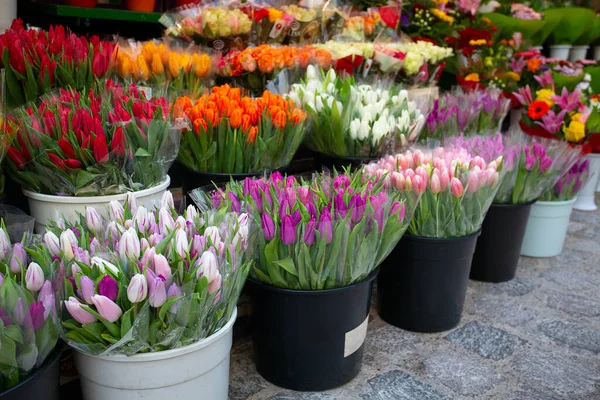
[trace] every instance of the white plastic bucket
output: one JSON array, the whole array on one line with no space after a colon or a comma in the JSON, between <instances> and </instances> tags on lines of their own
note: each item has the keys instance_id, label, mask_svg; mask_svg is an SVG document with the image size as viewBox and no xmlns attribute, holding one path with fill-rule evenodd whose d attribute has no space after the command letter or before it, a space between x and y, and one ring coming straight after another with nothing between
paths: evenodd
<instances>
[{"instance_id":1,"label":"white plastic bucket","mask_svg":"<svg viewBox=\"0 0 600 400\"><path fill-rule=\"evenodd\" d=\"M587 52L590 46L586 45L581 45L579 46L573 46L570 51L569 61L574 62L581 60L585 60L587 57Z\"/></svg>"},{"instance_id":2,"label":"white plastic bucket","mask_svg":"<svg viewBox=\"0 0 600 400\"><path fill-rule=\"evenodd\" d=\"M563 248L567 232L570 216L576 199L565 201L539 201L533 204L530 213L521 250L521 255L533 257L552 257L561 253Z\"/></svg>"},{"instance_id":3,"label":"white plastic bucket","mask_svg":"<svg viewBox=\"0 0 600 400\"><path fill-rule=\"evenodd\" d=\"M78 370L84 400L186 400L193 399L228 400L230 353L232 342L232 328L237 316L237 310L225 326L211 336L194 344L176 349L153 353L140 354L129 357L125 356L94 356L77 351L73 352L76 369Z\"/></svg>"},{"instance_id":4,"label":"white plastic bucket","mask_svg":"<svg viewBox=\"0 0 600 400\"><path fill-rule=\"evenodd\" d=\"M35 219L35 227L37 233L44 233L46 223L52 220L56 220L63 216L69 220L73 221L77 219L77 212L84 214L86 207L91 206L96 208L98 212L108 214L108 206L111 201L116 200L122 203L126 201L128 193L105 196L92 196L86 197L49 195L32 192L27 190L23 190L24 195L28 198L30 213ZM167 189L170 183L170 179L168 175L164 182L156 186L136 192L129 192L136 195L137 203L151 209L158 205L163 194Z\"/></svg>"},{"instance_id":5,"label":"white plastic bucket","mask_svg":"<svg viewBox=\"0 0 600 400\"><path fill-rule=\"evenodd\" d=\"M577 196L577 201L574 206L574 209L584 211L593 211L597 209L595 201L595 192L599 181L600 173L600 154L589 154L585 157L590 161L590 177L587 183L582 188Z\"/></svg>"},{"instance_id":6,"label":"white plastic bucket","mask_svg":"<svg viewBox=\"0 0 600 400\"><path fill-rule=\"evenodd\" d=\"M519 127L519 122L522 118L522 117L525 112L526 111L522 108L518 108L520 109L512 109L509 114L510 116L510 127Z\"/></svg>"},{"instance_id":7,"label":"white plastic bucket","mask_svg":"<svg viewBox=\"0 0 600 400\"><path fill-rule=\"evenodd\" d=\"M572 46L573 45L551 45L550 48L550 58L554 58L560 60L568 60L570 51Z\"/></svg>"}]
</instances>

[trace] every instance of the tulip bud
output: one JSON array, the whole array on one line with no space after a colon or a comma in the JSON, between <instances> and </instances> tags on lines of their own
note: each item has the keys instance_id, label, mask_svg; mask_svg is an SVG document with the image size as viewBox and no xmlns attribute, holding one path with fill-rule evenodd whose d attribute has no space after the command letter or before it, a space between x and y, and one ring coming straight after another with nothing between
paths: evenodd
<instances>
[{"instance_id":1,"label":"tulip bud","mask_svg":"<svg viewBox=\"0 0 600 400\"><path fill-rule=\"evenodd\" d=\"M167 293L167 297L169 298L182 296L182 292L180 288L177 284L173 283L169 288ZM178 310L180 306L181 301L176 301L170 306L169 311L169 312L173 314L177 313Z\"/></svg>"},{"instance_id":2,"label":"tulip bud","mask_svg":"<svg viewBox=\"0 0 600 400\"><path fill-rule=\"evenodd\" d=\"M323 212L320 217L318 224L318 230L321 236L325 238L327 244L331 243L333 236L333 230L331 218L329 212Z\"/></svg>"},{"instance_id":3,"label":"tulip bud","mask_svg":"<svg viewBox=\"0 0 600 400\"><path fill-rule=\"evenodd\" d=\"M441 184L440 179L437 174L434 173L431 178L430 183L430 189L431 191L434 195L439 193L441 190Z\"/></svg>"},{"instance_id":4,"label":"tulip bud","mask_svg":"<svg viewBox=\"0 0 600 400\"><path fill-rule=\"evenodd\" d=\"M119 253L120 257L124 260L128 258L136 260L140 257L140 242L137 233L133 228L129 228L121 237L119 241Z\"/></svg>"},{"instance_id":5,"label":"tulip bud","mask_svg":"<svg viewBox=\"0 0 600 400\"><path fill-rule=\"evenodd\" d=\"M142 238L140 241L140 247L142 252L145 252L150 246L148 240L146 238Z\"/></svg>"},{"instance_id":6,"label":"tulip bud","mask_svg":"<svg viewBox=\"0 0 600 400\"><path fill-rule=\"evenodd\" d=\"M45 308L44 319L47 319L49 314L52 313L54 316L55 306L55 298L53 292L52 283L47 279L42 287L42 288L38 294L38 301L42 302Z\"/></svg>"},{"instance_id":7,"label":"tulip bud","mask_svg":"<svg viewBox=\"0 0 600 400\"><path fill-rule=\"evenodd\" d=\"M49 251L52 256L59 256L60 254L60 244L59 239L53 232L49 231L47 231L44 236L44 237L43 241L46 247Z\"/></svg>"},{"instance_id":8,"label":"tulip bud","mask_svg":"<svg viewBox=\"0 0 600 400\"><path fill-rule=\"evenodd\" d=\"M93 280L87 276L80 276L80 296L87 304L92 304L92 298L95 294L95 284Z\"/></svg>"},{"instance_id":9,"label":"tulip bud","mask_svg":"<svg viewBox=\"0 0 600 400\"><path fill-rule=\"evenodd\" d=\"M62 232L60 236L60 246L64 257L67 261L74 259L74 252L73 248L77 243L77 239L75 235L72 230L69 229Z\"/></svg>"},{"instance_id":10,"label":"tulip bud","mask_svg":"<svg viewBox=\"0 0 600 400\"><path fill-rule=\"evenodd\" d=\"M205 237L201 235L197 234L195 234L192 241L190 255L193 258L204 251L205 241Z\"/></svg>"},{"instance_id":11,"label":"tulip bud","mask_svg":"<svg viewBox=\"0 0 600 400\"><path fill-rule=\"evenodd\" d=\"M13 248L9 264L11 271L16 274L20 274L22 269L27 261L27 255L22 243L16 243Z\"/></svg>"},{"instance_id":12,"label":"tulip bud","mask_svg":"<svg viewBox=\"0 0 600 400\"><path fill-rule=\"evenodd\" d=\"M16 324L21 326L24 325L25 319L27 314L26 312L24 303L22 298L18 298L15 304L15 306L13 310L13 318Z\"/></svg>"},{"instance_id":13,"label":"tulip bud","mask_svg":"<svg viewBox=\"0 0 600 400\"><path fill-rule=\"evenodd\" d=\"M284 245L289 245L295 243L297 239L297 235L295 227L293 223L292 216L286 215L283 219L281 225L280 236L282 241Z\"/></svg>"},{"instance_id":14,"label":"tulip bud","mask_svg":"<svg viewBox=\"0 0 600 400\"><path fill-rule=\"evenodd\" d=\"M112 221L121 222L123 221L124 215L124 209L120 202L114 200L109 203L109 210L110 216Z\"/></svg>"},{"instance_id":15,"label":"tulip bud","mask_svg":"<svg viewBox=\"0 0 600 400\"><path fill-rule=\"evenodd\" d=\"M115 279L106 274L98 283L98 294L99 294L108 298L112 301L116 301L118 293L118 285Z\"/></svg>"},{"instance_id":16,"label":"tulip bud","mask_svg":"<svg viewBox=\"0 0 600 400\"><path fill-rule=\"evenodd\" d=\"M531 154L527 154L525 158L525 166L526 170L531 170L534 168L536 161L536 157Z\"/></svg>"},{"instance_id":17,"label":"tulip bud","mask_svg":"<svg viewBox=\"0 0 600 400\"><path fill-rule=\"evenodd\" d=\"M162 276L167 281L172 275L172 271L168 261L163 255L159 254L155 254L152 261L154 266L154 271L157 276Z\"/></svg>"},{"instance_id":18,"label":"tulip bud","mask_svg":"<svg viewBox=\"0 0 600 400\"><path fill-rule=\"evenodd\" d=\"M159 308L166 302L167 296L165 284L165 281L159 276L151 282L149 282L149 289L148 287L149 294L148 301L150 305L155 308Z\"/></svg>"},{"instance_id":19,"label":"tulip bud","mask_svg":"<svg viewBox=\"0 0 600 400\"><path fill-rule=\"evenodd\" d=\"M462 182L457 178L452 178L451 183L450 181L451 191L452 195L456 198L458 198L462 197L464 192L464 188Z\"/></svg>"},{"instance_id":20,"label":"tulip bud","mask_svg":"<svg viewBox=\"0 0 600 400\"><path fill-rule=\"evenodd\" d=\"M305 242L307 246L310 246L314 244L316 240L316 236L315 232L316 226L316 222L315 218L311 218L309 222L306 224L303 238L304 244Z\"/></svg>"},{"instance_id":21,"label":"tulip bud","mask_svg":"<svg viewBox=\"0 0 600 400\"><path fill-rule=\"evenodd\" d=\"M7 255L8 256L11 250L11 245L10 240L5 230L1 228L0 229L0 259L4 259Z\"/></svg>"},{"instance_id":22,"label":"tulip bud","mask_svg":"<svg viewBox=\"0 0 600 400\"><path fill-rule=\"evenodd\" d=\"M274 222L272 218L268 212L264 212L262 215L262 227L264 235L265 240L269 241L273 239L275 235L275 227Z\"/></svg>"},{"instance_id":23,"label":"tulip bud","mask_svg":"<svg viewBox=\"0 0 600 400\"><path fill-rule=\"evenodd\" d=\"M29 307L29 316L31 320L34 331L38 330L44 325L45 321L45 315L47 316L44 304L40 301L36 302L32 302Z\"/></svg>"},{"instance_id":24,"label":"tulip bud","mask_svg":"<svg viewBox=\"0 0 600 400\"><path fill-rule=\"evenodd\" d=\"M136 225L141 232L145 232L149 227L150 225L149 214L147 210L144 206L141 206L137 208L137 209L134 216L134 220Z\"/></svg>"},{"instance_id":25,"label":"tulip bud","mask_svg":"<svg viewBox=\"0 0 600 400\"><path fill-rule=\"evenodd\" d=\"M94 295L92 298L92 302L96 309L98 313L101 316L109 322L113 323L119 319L122 315L122 311L118 305L106 296L98 295Z\"/></svg>"},{"instance_id":26,"label":"tulip bud","mask_svg":"<svg viewBox=\"0 0 600 400\"><path fill-rule=\"evenodd\" d=\"M148 239L150 246L155 246L159 244L164 238L162 234L156 233L157 234L152 234Z\"/></svg>"},{"instance_id":27,"label":"tulip bud","mask_svg":"<svg viewBox=\"0 0 600 400\"><path fill-rule=\"evenodd\" d=\"M70 297L68 301L64 301L65 306L70 315L78 322L83 325L98 321L96 317L85 310L81 307L81 303L74 297Z\"/></svg>"},{"instance_id":28,"label":"tulip bud","mask_svg":"<svg viewBox=\"0 0 600 400\"><path fill-rule=\"evenodd\" d=\"M198 217L198 212L197 208L192 205L189 205L186 210L185 215L185 220L191 222L195 222L195 221Z\"/></svg>"},{"instance_id":29,"label":"tulip bud","mask_svg":"<svg viewBox=\"0 0 600 400\"><path fill-rule=\"evenodd\" d=\"M209 282L212 282L215 278L218 271L218 261L215 254L210 251L205 251L196 263L198 267L196 274L196 278L199 279L204 276L206 276Z\"/></svg>"},{"instance_id":30,"label":"tulip bud","mask_svg":"<svg viewBox=\"0 0 600 400\"><path fill-rule=\"evenodd\" d=\"M87 207L85 210L85 214L86 224L89 230L97 234L102 230L103 225L102 220L100 216L96 210L92 207Z\"/></svg>"},{"instance_id":31,"label":"tulip bud","mask_svg":"<svg viewBox=\"0 0 600 400\"><path fill-rule=\"evenodd\" d=\"M148 284L145 276L141 274L135 274L132 278L129 284L127 291L127 296L130 302L135 304L143 301L146 299L148 291Z\"/></svg>"},{"instance_id":32,"label":"tulip bud","mask_svg":"<svg viewBox=\"0 0 600 400\"><path fill-rule=\"evenodd\" d=\"M175 251L180 258L185 259L189 252L189 242L186 234L184 230L178 228L175 238Z\"/></svg>"},{"instance_id":33,"label":"tulip bud","mask_svg":"<svg viewBox=\"0 0 600 400\"><path fill-rule=\"evenodd\" d=\"M550 157L544 156L540 161L540 172L542 173L546 173L544 172L548 171L552 164L552 160Z\"/></svg>"},{"instance_id":34,"label":"tulip bud","mask_svg":"<svg viewBox=\"0 0 600 400\"><path fill-rule=\"evenodd\" d=\"M166 236L174 229L176 225L174 220L167 208L162 207L159 212L159 230L162 235Z\"/></svg>"},{"instance_id":35,"label":"tulip bud","mask_svg":"<svg viewBox=\"0 0 600 400\"><path fill-rule=\"evenodd\" d=\"M213 246L217 246L222 240L218 228L214 226L210 226L205 229L204 235L207 240L210 239L210 241Z\"/></svg>"},{"instance_id":36,"label":"tulip bud","mask_svg":"<svg viewBox=\"0 0 600 400\"><path fill-rule=\"evenodd\" d=\"M105 274L107 269L108 270L113 274L113 275L118 276L120 271L118 267L117 267L113 264L99 257L93 257L91 261L91 265L94 266L98 267L100 273Z\"/></svg>"},{"instance_id":37,"label":"tulip bud","mask_svg":"<svg viewBox=\"0 0 600 400\"><path fill-rule=\"evenodd\" d=\"M127 202L132 215L135 215L137 212L138 207L136 195L129 193L127 197Z\"/></svg>"},{"instance_id":38,"label":"tulip bud","mask_svg":"<svg viewBox=\"0 0 600 400\"><path fill-rule=\"evenodd\" d=\"M468 192L473 193L477 191L479 183L479 173L476 171L471 171L467 176L467 186L466 188Z\"/></svg>"},{"instance_id":39,"label":"tulip bud","mask_svg":"<svg viewBox=\"0 0 600 400\"><path fill-rule=\"evenodd\" d=\"M163 208L169 210L174 209L174 202L172 193L168 190L163 193L163 194L160 201L160 208L163 209Z\"/></svg>"},{"instance_id":40,"label":"tulip bud","mask_svg":"<svg viewBox=\"0 0 600 400\"><path fill-rule=\"evenodd\" d=\"M27 269L25 278L26 284L26 288L31 292L35 292L39 291L42 287L45 280L43 271L39 264L33 262L29 264Z\"/></svg>"},{"instance_id":41,"label":"tulip bud","mask_svg":"<svg viewBox=\"0 0 600 400\"><path fill-rule=\"evenodd\" d=\"M211 281L210 282L208 288L208 294L212 294L216 292L221 288L222 282L222 277L218 270L216 272L215 278Z\"/></svg>"}]
</instances>

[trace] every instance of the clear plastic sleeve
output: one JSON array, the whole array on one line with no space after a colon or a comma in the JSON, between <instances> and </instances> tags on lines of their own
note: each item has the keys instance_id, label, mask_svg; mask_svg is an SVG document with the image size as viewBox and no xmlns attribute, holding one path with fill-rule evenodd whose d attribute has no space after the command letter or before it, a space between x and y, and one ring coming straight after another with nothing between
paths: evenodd
<instances>
[{"instance_id":1,"label":"clear plastic sleeve","mask_svg":"<svg viewBox=\"0 0 600 400\"><path fill-rule=\"evenodd\" d=\"M125 207L111 203L111 219L103 219L95 210L88 208L78 224L65 223L62 229L56 224L52 225L45 237L46 241L58 240L59 246L56 256L65 267L62 319L62 337L73 347L92 354L107 355L130 355L167 350L192 344L213 334L225 325L231 317L251 265L246 259L244 253L252 223L246 216L228 213L200 213L191 205L181 217L174 210L172 197L168 191L161 201L161 208L151 211L135 204L131 197Z\"/></svg>"},{"instance_id":2,"label":"clear plastic sleeve","mask_svg":"<svg viewBox=\"0 0 600 400\"><path fill-rule=\"evenodd\" d=\"M420 197L415 193L392 192L384 189L382 179L369 180L360 170L350 174L317 173L310 179L283 177L278 173L259 179L247 179L243 182L231 182L221 189L207 193L199 189L193 192L193 197L205 206L218 209L248 211L258 227L256 264L251 273L256 279L271 285L294 290L317 290L348 286L365 278L382 262L396 245L407 228L414 208Z\"/></svg>"},{"instance_id":3,"label":"clear plastic sleeve","mask_svg":"<svg viewBox=\"0 0 600 400\"><path fill-rule=\"evenodd\" d=\"M579 192L587 182L590 176L589 160L582 157L577 160L571 167L564 171L554 186L546 191L540 196L539 200L544 201L569 201L576 197Z\"/></svg>"},{"instance_id":4,"label":"clear plastic sleeve","mask_svg":"<svg viewBox=\"0 0 600 400\"><path fill-rule=\"evenodd\" d=\"M13 121L17 137L13 145L9 149L8 166L9 172L25 189L40 193L55 195L86 196L106 195L140 190L159 184L165 180L168 169L178 153L181 122L173 120L165 98L152 97L134 85L125 88L109 80L90 91L63 90L45 97L34 107L24 107L15 111Z\"/></svg>"}]
</instances>

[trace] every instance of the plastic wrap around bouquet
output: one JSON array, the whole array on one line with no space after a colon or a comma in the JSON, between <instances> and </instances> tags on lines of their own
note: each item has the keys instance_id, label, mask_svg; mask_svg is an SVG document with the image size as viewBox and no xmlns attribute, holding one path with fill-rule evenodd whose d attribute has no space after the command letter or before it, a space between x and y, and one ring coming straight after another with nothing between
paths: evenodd
<instances>
[{"instance_id":1,"label":"plastic wrap around bouquet","mask_svg":"<svg viewBox=\"0 0 600 400\"><path fill-rule=\"evenodd\" d=\"M192 194L193 199L202 206L241 212L244 206L260 228L257 241L258 245L257 264L251 273L254 278L269 285L296 290L319 290L349 286L366 278L388 255L410 224L412 212L419 200L419 193L390 192L383 187L383 179L369 180L360 170L350 174L317 173L312 180L296 179L292 177L283 177L277 172L268 177L257 179L247 179L243 182L233 182L220 189L207 193L200 189Z\"/></svg>"},{"instance_id":2,"label":"plastic wrap around bouquet","mask_svg":"<svg viewBox=\"0 0 600 400\"><path fill-rule=\"evenodd\" d=\"M430 111L421 135L420 140L427 139L442 140L448 137L464 135L469 136L491 131L499 131L510 106L510 101L499 91L491 89L480 90L466 93L459 89L455 92L446 94L435 101Z\"/></svg>"},{"instance_id":3,"label":"plastic wrap around bouquet","mask_svg":"<svg viewBox=\"0 0 600 400\"><path fill-rule=\"evenodd\" d=\"M386 176L385 181L387 187L402 191L411 191L422 196L407 231L412 235L431 238L451 238L467 236L478 231L500 185L504 173L502 156L488 161L463 149L438 147L431 152L427 151L417 150L386 157L365 167L366 173L371 176Z\"/></svg>"},{"instance_id":4,"label":"plastic wrap around bouquet","mask_svg":"<svg viewBox=\"0 0 600 400\"><path fill-rule=\"evenodd\" d=\"M183 132L179 158L180 162L189 169L196 172L235 174L261 173L266 170L274 170L287 166L304 138L306 119L306 114L292 102L266 90L260 98L243 97L241 89L223 85L212 89L194 102L185 97L177 100L174 112L188 118L191 128Z\"/></svg>"},{"instance_id":5,"label":"plastic wrap around bouquet","mask_svg":"<svg viewBox=\"0 0 600 400\"><path fill-rule=\"evenodd\" d=\"M0 232L0 323L2 327L0 335L1 351L0 367L2 371L0 382L0 392L21 384L13 393L23 395L31 395L42 390L49 399L59 399L60 350L55 349L59 336L60 323L57 311L55 294L59 292L60 279L57 275L59 262L53 261L43 246L31 244L25 234L21 242L11 243L2 220Z\"/></svg>"},{"instance_id":6,"label":"plastic wrap around bouquet","mask_svg":"<svg viewBox=\"0 0 600 400\"><path fill-rule=\"evenodd\" d=\"M98 196L124 193L128 191L139 191L166 182L168 169L178 154L179 142L178 127L172 123L169 109L164 98L147 98L145 93L133 85L126 89L109 80L102 86L89 91L64 90L42 98L37 106L18 109L10 118L8 126L16 131L16 141L8 148L9 173L24 189L32 192L60 196Z\"/></svg>"},{"instance_id":7,"label":"plastic wrap around bouquet","mask_svg":"<svg viewBox=\"0 0 600 400\"><path fill-rule=\"evenodd\" d=\"M225 53L232 50L242 50L247 47L250 41L253 22L249 15L241 8L233 5L226 5L222 2L209 3L211 4L185 6L163 15L159 21L166 27L166 35L183 39Z\"/></svg>"},{"instance_id":8,"label":"plastic wrap around bouquet","mask_svg":"<svg viewBox=\"0 0 600 400\"><path fill-rule=\"evenodd\" d=\"M133 355L141 353L158 352L192 344L215 333L227 323L235 310L237 300L250 266L242 254L247 244L248 220L246 215L207 213L200 214L191 205L181 217L174 210L172 197L168 191L161 201L161 208L151 211L142 206L137 207L132 195L125 207L116 202L112 203L110 218L102 218L94 208L88 208L75 225L61 220L49 227L43 239L50 254L65 267L64 289L63 336L69 345L83 352L105 355Z\"/></svg>"},{"instance_id":9,"label":"plastic wrap around bouquet","mask_svg":"<svg viewBox=\"0 0 600 400\"><path fill-rule=\"evenodd\" d=\"M0 36L0 54L2 58L0 65L4 68L6 75L7 94L6 95L8 108L18 107L30 101L34 101L40 96L48 92L55 87L72 87L78 89L90 88L96 79L103 78L109 71L113 60L116 47L115 43L100 40L97 36L91 37L89 41L84 37L80 37L67 31L62 26L50 27L48 32L35 29L25 29L21 20L16 18L8 30Z\"/></svg>"},{"instance_id":10,"label":"plastic wrap around bouquet","mask_svg":"<svg viewBox=\"0 0 600 400\"><path fill-rule=\"evenodd\" d=\"M331 69L326 73L309 66L305 82L292 85L289 96L296 104L302 104L312 122L312 129L305 142L311 149L322 154L340 157L369 158L381 156L395 151L416 140L425 119L415 102L410 101L407 92L391 84L380 83L374 86L356 84L352 76L340 77Z\"/></svg>"},{"instance_id":11,"label":"plastic wrap around bouquet","mask_svg":"<svg viewBox=\"0 0 600 400\"><path fill-rule=\"evenodd\" d=\"M195 98L201 95L205 88L210 86L214 78L216 67L216 59L215 55L194 45L182 46L166 39L161 42L157 41L137 42L121 40L119 44L119 49L116 59L115 67L118 77L126 84L135 83L146 91L150 91L148 95L157 95L151 92L152 88L161 87L179 95L188 95Z\"/></svg>"}]
</instances>

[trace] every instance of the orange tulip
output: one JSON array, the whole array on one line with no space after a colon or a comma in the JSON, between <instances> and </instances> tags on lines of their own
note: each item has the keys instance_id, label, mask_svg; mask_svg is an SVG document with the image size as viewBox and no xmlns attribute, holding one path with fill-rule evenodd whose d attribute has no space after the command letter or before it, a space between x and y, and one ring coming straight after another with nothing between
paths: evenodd
<instances>
[{"instance_id":1,"label":"orange tulip","mask_svg":"<svg viewBox=\"0 0 600 400\"><path fill-rule=\"evenodd\" d=\"M277 114L281 111L282 111L280 107L276 106L271 106L268 108L268 112L271 118L274 119L275 119Z\"/></svg>"},{"instance_id":2,"label":"orange tulip","mask_svg":"<svg viewBox=\"0 0 600 400\"><path fill-rule=\"evenodd\" d=\"M242 101L241 96L241 92L240 88L231 88L228 94L229 99L230 99L239 103L240 102Z\"/></svg>"},{"instance_id":3,"label":"orange tulip","mask_svg":"<svg viewBox=\"0 0 600 400\"><path fill-rule=\"evenodd\" d=\"M157 47L154 42L151 41L147 41L149 42L146 42L142 45L141 54L144 58L146 62L147 63L151 63L153 59L153 55L157 52Z\"/></svg>"},{"instance_id":4,"label":"orange tulip","mask_svg":"<svg viewBox=\"0 0 600 400\"><path fill-rule=\"evenodd\" d=\"M198 119L193 122L194 128L194 133L195 131L196 135L200 135L202 133L207 131L208 129L208 127L206 121L203 119Z\"/></svg>"},{"instance_id":5,"label":"orange tulip","mask_svg":"<svg viewBox=\"0 0 600 400\"><path fill-rule=\"evenodd\" d=\"M251 118L248 114L244 114L242 117L242 132L247 132L251 125Z\"/></svg>"},{"instance_id":6,"label":"orange tulip","mask_svg":"<svg viewBox=\"0 0 600 400\"><path fill-rule=\"evenodd\" d=\"M279 110L273 119L274 126L280 129L284 129L286 127L287 121L287 114L283 110Z\"/></svg>"},{"instance_id":7,"label":"orange tulip","mask_svg":"<svg viewBox=\"0 0 600 400\"><path fill-rule=\"evenodd\" d=\"M301 122L301 121L305 120L306 116L306 114L299 108L295 108L292 114L291 120L292 120L294 126Z\"/></svg>"},{"instance_id":8,"label":"orange tulip","mask_svg":"<svg viewBox=\"0 0 600 400\"><path fill-rule=\"evenodd\" d=\"M242 123L242 119L243 111L241 108L236 108L233 112L230 117L229 123L232 128L235 129L239 128Z\"/></svg>"},{"instance_id":9,"label":"orange tulip","mask_svg":"<svg viewBox=\"0 0 600 400\"><path fill-rule=\"evenodd\" d=\"M211 63L210 57L206 54L198 55L200 54L195 53L192 57L191 61L193 69L193 73L200 78L204 78L208 73L210 69Z\"/></svg>"},{"instance_id":10,"label":"orange tulip","mask_svg":"<svg viewBox=\"0 0 600 400\"><path fill-rule=\"evenodd\" d=\"M223 97L219 97L217 102L218 108L218 109L222 114L226 114L227 111L229 107L229 101L228 97L222 96Z\"/></svg>"},{"instance_id":11,"label":"orange tulip","mask_svg":"<svg viewBox=\"0 0 600 400\"><path fill-rule=\"evenodd\" d=\"M252 144L254 144L256 139L256 136L258 132L258 127L254 126L252 126L249 131L246 138L247 143Z\"/></svg>"},{"instance_id":12,"label":"orange tulip","mask_svg":"<svg viewBox=\"0 0 600 400\"><path fill-rule=\"evenodd\" d=\"M156 54L157 52L160 56L163 65L167 65L169 60L169 51L167 47L163 44L161 43L156 49Z\"/></svg>"},{"instance_id":13,"label":"orange tulip","mask_svg":"<svg viewBox=\"0 0 600 400\"><path fill-rule=\"evenodd\" d=\"M191 61L191 57L188 53L184 53L179 56L181 68L182 67L186 73L190 73L192 65Z\"/></svg>"},{"instance_id":14,"label":"orange tulip","mask_svg":"<svg viewBox=\"0 0 600 400\"><path fill-rule=\"evenodd\" d=\"M123 57L119 66L119 75L124 79L129 77L132 71L132 63L128 55L127 57Z\"/></svg>"},{"instance_id":15,"label":"orange tulip","mask_svg":"<svg viewBox=\"0 0 600 400\"><path fill-rule=\"evenodd\" d=\"M177 53L172 52L170 53L169 54L168 65L170 74L173 78L177 78L182 68L179 57Z\"/></svg>"}]
</instances>

